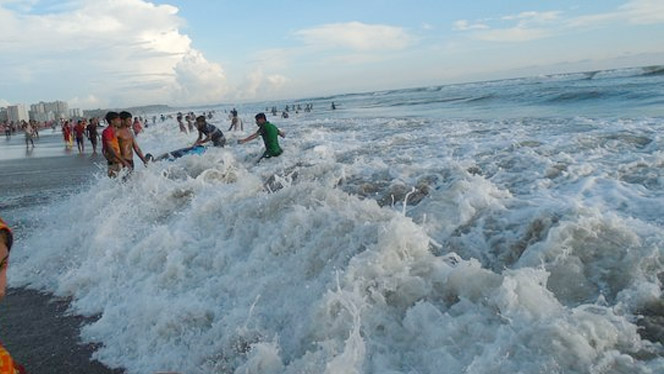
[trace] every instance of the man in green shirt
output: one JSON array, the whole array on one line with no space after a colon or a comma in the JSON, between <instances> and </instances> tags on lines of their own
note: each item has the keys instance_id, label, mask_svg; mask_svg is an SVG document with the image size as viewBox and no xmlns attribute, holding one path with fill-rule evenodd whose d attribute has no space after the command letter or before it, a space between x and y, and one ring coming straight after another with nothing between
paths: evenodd
<instances>
[{"instance_id":1,"label":"man in green shirt","mask_svg":"<svg viewBox=\"0 0 664 374\"><path fill-rule=\"evenodd\" d=\"M256 123L259 128L255 133L243 139L237 140L240 145L256 138L260 135L264 142L266 150L257 162L259 162L264 158L278 157L283 151L279 145L277 136L285 137L285 132L279 129L274 125L268 122L264 113L258 113L255 117Z\"/></svg>"}]
</instances>

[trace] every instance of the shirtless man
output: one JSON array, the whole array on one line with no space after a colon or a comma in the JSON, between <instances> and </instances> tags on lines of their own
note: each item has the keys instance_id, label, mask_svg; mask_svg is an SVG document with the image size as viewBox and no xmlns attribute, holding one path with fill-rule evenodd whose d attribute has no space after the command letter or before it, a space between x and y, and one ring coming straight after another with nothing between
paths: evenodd
<instances>
[{"instance_id":1,"label":"shirtless man","mask_svg":"<svg viewBox=\"0 0 664 374\"><path fill-rule=\"evenodd\" d=\"M84 153L84 137L86 129L86 123L85 119L81 120L78 120L77 124L74 129L75 136L78 150L79 154Z\"/></svg>"},{"instance_id":2,"label":"shirtless man","mask_svg":"<svg viewBox=\"0 0 664 374\"><path fill-rule=\"evenodd\" d=\"M102 133L102 153L108 161L108 176L112 178L116 177L120 171L122 166L129 167L131 166L125 159L121 157L119 142L116 133L119 129L122 123L119 114L115 112L108 112L105 118L108 126Z\"/></svg>"},{"instance_id":3,"label":"shirtless man","mask_svg":"<svg viewBox=\"0 0 664 374\"><path fill-rule=\"evenodd\" d=\"M142 162L147 166L147 161L136 141L132 129L132 115L128 112L124 111L119 114L121 121L121 125L116 134L119 142L121 156L128 164L131 172L134 168L134 164L133 160L134 152L138 155Z\"/></svg>"},{"instance_id":4,"label":"shirtless man","mask_svg":"<svg viewBox=\"0 0 664 374\"><path fill-rule=\"evenodd\" d=\"M93 155L97 153L96 151L97 147L98 135L97 129L98 125L98 119L95 117L91 117L89 123L86 128L87 136L91 143L93 148Z\"/></svg>"},{"instance_id":5,"label":"shirtless man","mask_svg":"<svg viewBox=\"0 0 664 374\"><path fill-rule=\"evenodd\" d=\"M34 149L34 143L33 139L34 135L34 129L31 122L23 122L22 127L24 130L25 136L26 150L29 146L29 142L31 144Z\"/></svg>"}]
</instances>

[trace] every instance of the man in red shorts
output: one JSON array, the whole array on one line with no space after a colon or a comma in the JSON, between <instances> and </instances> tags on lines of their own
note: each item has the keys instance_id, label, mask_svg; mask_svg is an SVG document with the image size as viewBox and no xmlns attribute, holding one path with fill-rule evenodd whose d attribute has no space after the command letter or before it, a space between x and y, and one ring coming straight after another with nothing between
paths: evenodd
<instances>
[{"instance_id":1,"label":"man in red shorts","mask_svg":"<svg viewBox=\"0 0 664 374\"><path fill-rule=\"evenodd\" d=\"M125 159L121 157L119 142L115 132L121 127L121 120L119 114L116 112L108 112L105 118L108 126L102 133L102 153L107 160L108 166L108 176L112 178L117 176L123 166L131 169L131 166Z\"/></svg>"}]
</instances>

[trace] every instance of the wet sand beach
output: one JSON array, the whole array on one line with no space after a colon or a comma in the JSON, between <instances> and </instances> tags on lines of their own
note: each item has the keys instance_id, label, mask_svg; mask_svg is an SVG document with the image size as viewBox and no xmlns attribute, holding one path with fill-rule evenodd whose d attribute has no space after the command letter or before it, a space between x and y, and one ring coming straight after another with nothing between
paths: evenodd
<instances>
[{"instance_id":1,"label":"wet sand beach","mask_svg":"<svg viewBox=\"0 0 664 374\"><path fill-rule=\"evenodd\" d=\"M17 242L26 237L37 223L29 218L35 211L84 187L103 166L103 159L100 155L92 156L92 149L88 141L85 154L79 155L77 150L66 151L60 134L49 129L41 131L41 139L35 141L35 148L26 150L23 135L18 134L9 139L0 138L0 214L13 228ZM123 370L111 370L91 358L97 346L93 344L83 344L79 338L80 326L90 319L68 313L69 300L32 290L17 288L9 288L5 297L0 304L0 339L16 361L23 365L30 374L68 374L75 373L98 374L123 373ZM20 250L18 245L13 251Z\"/></svg>"},{"instance_id":2,"label":"wet sand beach","mask_svg":"<svg viewBox=\"0 0 664 374\"><path fill-rule=\"evenodd\" d=\"M75 373L98 374L121 374L123 370L112 370L91 359L91 355L96 350L97 346L93 344L82 344L79 338L80 325L91 319L70 315L67 311L69 304L69 300L55 297L32 290L20 289L9 289L5 298L0 304L0 336L3 343L15 360L23 365L30 374L68 374Z\"/></svg>"}]
</instances>

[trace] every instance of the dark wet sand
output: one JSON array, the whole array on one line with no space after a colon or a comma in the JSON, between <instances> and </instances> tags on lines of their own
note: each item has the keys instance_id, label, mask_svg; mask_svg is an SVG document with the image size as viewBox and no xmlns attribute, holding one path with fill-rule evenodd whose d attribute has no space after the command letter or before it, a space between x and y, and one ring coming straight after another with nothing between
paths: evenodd
<instances>
[{"instance_id":1,"label":"dark wet sand","mask_svg":"<svg viewBox=\"0 0 664 374\"><path fill-rule=\"evenodd\" d=\"M0 304L0 339L15 360L23 365L30 374L123 374L124 370L112 370L91 359L92 354L98 346L90 344L83 344L79 338L81 325L92 320L79 316L73 316L66 313L70 301L31 290L13 288L7 290L7 294ZM105 165L100 155L91 156L91 148L86 148L86 154L80 156L77 151L66 152L59 136L52 135L36 140L35 148L26 151L22 136L17 136L9 140L0 139L0 216L12 226L17 244L40 224L29 218L31 213L37 212L52 203L84 188ZM18 244L11 252L22 250Z\"/></svg>"},{"instance_id":2,"label":"dark wet sand","mask_svg":"<svg viewBox=\"0 0 664 374\"><path fill-rule=\"evenodd\" d=\"M121 374L123 370L112 370L91 359L91 355L99 346L81 343L79 336L81 324L93 320L79 316L73 316L66 313L69 304L69 300L57 298L31 290L21 289L9 289L6 296L0 304L0 337L5 347L16 361L22 364L30 374L70 374L74 373L95 374Z\"/></svg>"}]
</instances>

